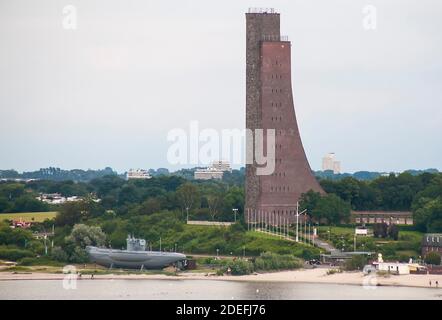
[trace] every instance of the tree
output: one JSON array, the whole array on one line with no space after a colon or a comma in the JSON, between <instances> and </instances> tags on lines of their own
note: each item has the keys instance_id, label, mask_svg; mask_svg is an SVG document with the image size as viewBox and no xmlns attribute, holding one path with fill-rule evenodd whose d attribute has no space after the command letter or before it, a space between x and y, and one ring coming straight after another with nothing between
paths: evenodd
<instances>
[{"instance_id":1,"label":"tree","mask_svg":"<svg viewBox=\"0 0 442 320\"><path fill-rule=\"evenodd\" d=\"M191 210L191 208L195 206L195 207L199 206L199 195L198 188L194 185L190 183L186 183L181 185L177 188L176 194L183 213L186 210Z\"/></svg>"},{"instance_id":2,"label":"tree","mask_svg":"<svg viewBox=\"0 0 442 320\"><path fill-rule=\"evenodd\" d=\"M374 237L379 238L386 238L388 235L388 225L385 223L376 223L374 224L373 225L373 233Z\"/></svg>"},{"instance_id":3,"label":"tree","mask_svg":"<svg viewBox=\"0 0 442 320\"><path fill-rule=\"evenodd\" d=\"M346 202L337 196L333 194L329 194L321 197L317 203L316 207L312 210L311 214L312 218L318 221L325 220L327 224L338 224L342 222L346 222L349 220L350 216L351 209L350 204Z\"/></svg>"},{"instance_id":4,"label":"tree","mask_svg":"<svg viewBox=\"0 0 442 320\"><path fill-rule=\"evenodd\" d=\"M310 190L306 193L302 194L299 202L300 210L301 211L305 209L306 209L309 214L312 212L317 205L321 198L321 194L312 190Z\"/></svg>"},{"instance_id":5,"label":"tree","mask_svg":"<svg viewBox=\"0 0 442 320\"><path fill-rule=\"evenodd\" d=\"M88 220L90 218L101 216L105 213L104 209L100 204L95 202L91 200L81 200L83 201L67 202L61 206L58 214L55 219L55 224L59 226L63 226L67 225L71 226L82 221Z\"/></svg>"},{"instance_id":6,"label":"tree","mask_svg":"<svg viewBox=\"0 0 442 320\"><path fill-rule=\"evenodd\" d=\"M76 224L73 228L70 235L66 239L67 242L71 242L80 247L80 248L84 248L87 246L102 246L105 244L106 236L102 231L100 227L94 226L89 226L82 224Z\"/></svg>"},{"instance_id":7,"label":"tree","mask_svg":"<svg viewBox=\"0 0 442 320\"><path fill-rule=\"evenodd\" d=\"M36 199L29 195L25 195L18 198L17 199L14 203L14 205L12 209L13 212L37 212L48 211L49 207L47 204L41 201Z\"/></svg>"},{"instance_id":8,"label":"tree","mask_svg":"<svg viewBox=\"0 0 442 320\"><path fill-rule=\"evenodd\" d=\"M219 192L213 192L208 195L207 194L207 199L209 211L210 217L211 215L211 220L214 221L215 219L215 217L218 213L218 211L223 200L223 197L221 193Z\"/></svg>"},{"instance_id":9,"label":"tree","mask_svg":"<svg viewBox=\"0 0 442 320\"><path fill-rule=\"evenodd\" d=\"M426 232L442 232L442 196L434 199L424 197L416 201L414 205L413 218L415 222L416 227L421 231Z\"/></svg>"},{"instance_id":10,"label":"tree","mask_svg":"<svg viewBox=\"0 0 442 320\"><path fill-rule=\"evenodd\" d=\"M390 224L387 231L388 232L388 236L394 240L397 241L399 237L399 229L396 224Z\"/></svg>"},{"instance_id":11,"label":"tree","mask_svg":"<svg viewBox=\"0 0 442 320\"><path fill-rule=\"evenodd\" d=\"M427 264L434 265L440 265L441 263L441 256L439 253L435 252L429 252L425 257L425 261Z\"/></svg>"},{"instance_id":12,"label":"tree","mask_svg":"<svg viewBox=\"0 0 442 320\"><path fill-rule=\"evenodd\" d=\"M52 259L56 260L57 261L64 262L68 261L68 256L64 250L60 247L57 246L52 249L51 254Z\"/></svg>"},{"instance_id":13,"label":"tree","mask_svg":"<svg viewBox=\"0 0 442 320\"><path fill-rule=\"evenodd\" d=\"M233 214L232 213L232 209L234 208L238 209L238 215L242 215L240 214L244 212L244 188L240 188L235 186L229 188L224 197L222 205L223 209L223 218L227 218L229 220L233 220L234 218ZM237 219L240 220L240 216L237 216Z\"/></svg>"},{"instance_id":14,"label":"tree","mask_svg":"<svg viewBox=\"0 0 442 320\"><path fill-rule=\"evenodd\" d=\"M158 199L153 197L150 197L142 203L138 209L138 213L141 214L153 214L151 213L159 212L161 209L161 203Z\"/></svg>"}]
</instances>

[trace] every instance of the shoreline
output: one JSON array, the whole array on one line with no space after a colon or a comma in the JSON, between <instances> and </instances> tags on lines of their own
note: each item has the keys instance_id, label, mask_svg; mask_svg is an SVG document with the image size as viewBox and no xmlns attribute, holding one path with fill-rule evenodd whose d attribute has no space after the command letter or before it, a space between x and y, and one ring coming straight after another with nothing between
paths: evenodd
<instances>
[{"instance_id":1,"label":"shoreline","mask_svg":"<svg viewBox=\"0 0 442 320\"><path fill-rule=\"evenodd\" d=\"M203 280L226 281L249 282L273 282L296 283L329 284L334 284L364 286L383 286L423 288L442 289L442 275L419 275L411 274L407 275L371 276L364 276L362 272L345 272L328 275L326 274L329 269L323 268L315 269L304 269L288 271L281 271L248 275L234 276L225 276L207 275L203 273L179 273L176 275L154 274L98 274L93 277L89 274L77 277L77 281L114 280ZM30 272L6 272L0 272L0 281L19 281L42 280L46 281L50 280L59 281L64 279L67 274L60 273ZM439 281L439 288L435 287L435 281ZM429 284L430 279L432 283L431 288Z\"/></svg>"}]
</instances>

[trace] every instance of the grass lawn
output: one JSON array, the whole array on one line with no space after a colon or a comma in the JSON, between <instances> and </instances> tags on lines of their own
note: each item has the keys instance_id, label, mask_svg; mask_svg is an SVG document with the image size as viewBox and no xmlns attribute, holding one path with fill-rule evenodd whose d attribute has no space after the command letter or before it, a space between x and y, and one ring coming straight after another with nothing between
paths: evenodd
<instances>
[{"instance_id":1,"label":"grass lawn","mask_svg":"<svg viewBox=\"0 0 442 320\"><path fill-rule=\"evenodd\" d=\"M25 221L28 222L41 222L47 219L52 219L56 217L57 212L26 212L24 213L0 213L0 221L7 220L20 220L20 218Z\"/></svg>"}]
</instances>

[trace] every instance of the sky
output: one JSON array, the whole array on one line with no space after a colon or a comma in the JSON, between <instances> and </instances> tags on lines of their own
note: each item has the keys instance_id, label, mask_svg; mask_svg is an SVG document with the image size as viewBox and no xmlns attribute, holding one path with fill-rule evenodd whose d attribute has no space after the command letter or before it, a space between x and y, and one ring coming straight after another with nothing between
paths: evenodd
<instances>
[{"instance_id":1,"label":"sky","mask_svg":"<svg viewBox=\"0 0 442 320\"><path fill-rule=\"evenodd\" d=\"M320 170L323 155L334 151L344 171L402 171L408 169L442 168L442 2L438 0L348 0L222 1L194 0L164 1L130 0L126 1L96 0L67 1L53 0L0 0L0 169L37 170L42 167L97 169L109 166L120 172L133 168L179 168L168 163L167 152L171 144L167 139L168 132L175 128L189 129L190 121L198 121L200 128L231 129L245 127L245 14L249 7L271 7L281 14L281 33L292 41L292 80L296 114L306 154L313 170ZM363 25L367 4L376 8L376 28L368 30ZM75 6L76 29L66 28L66 14L62 9L69 5Z\"/></svg>"}]
</instances>

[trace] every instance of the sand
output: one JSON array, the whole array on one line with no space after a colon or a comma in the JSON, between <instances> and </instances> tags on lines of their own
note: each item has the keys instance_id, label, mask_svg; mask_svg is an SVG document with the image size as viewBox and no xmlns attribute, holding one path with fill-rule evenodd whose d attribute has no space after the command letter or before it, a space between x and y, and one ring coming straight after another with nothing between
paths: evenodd
<instances>
[{"instance_id":1,"label":"sand","mask_svg":"<svg viewBox=\"0 0 442 320\"><path fill-rule=\"evenodd\" d=\"M285 271L239 276L223 276L209 275L201 273L180 273L176 275L152 274L115 274L95 275L93 280L116 280L120 279L129 280L211 280L234 281L281 282L319 283L340 284L367 286L381 285L385 286L428 287L431 279L433 289L435 286L435 281L439 282L439 289L442 289L442 275L412 275L364 276L362 272L346 272L331 274L327 274L327 268L317 268L315 269L304 269L292 271ZM62 280L65 276L64 274L32 272L34 273L16 273L3 271L5 272L0 272L0 281L11 280ZM92 275L82 275L78 280L90 280Z\"/></svg>"}]
</instances>

